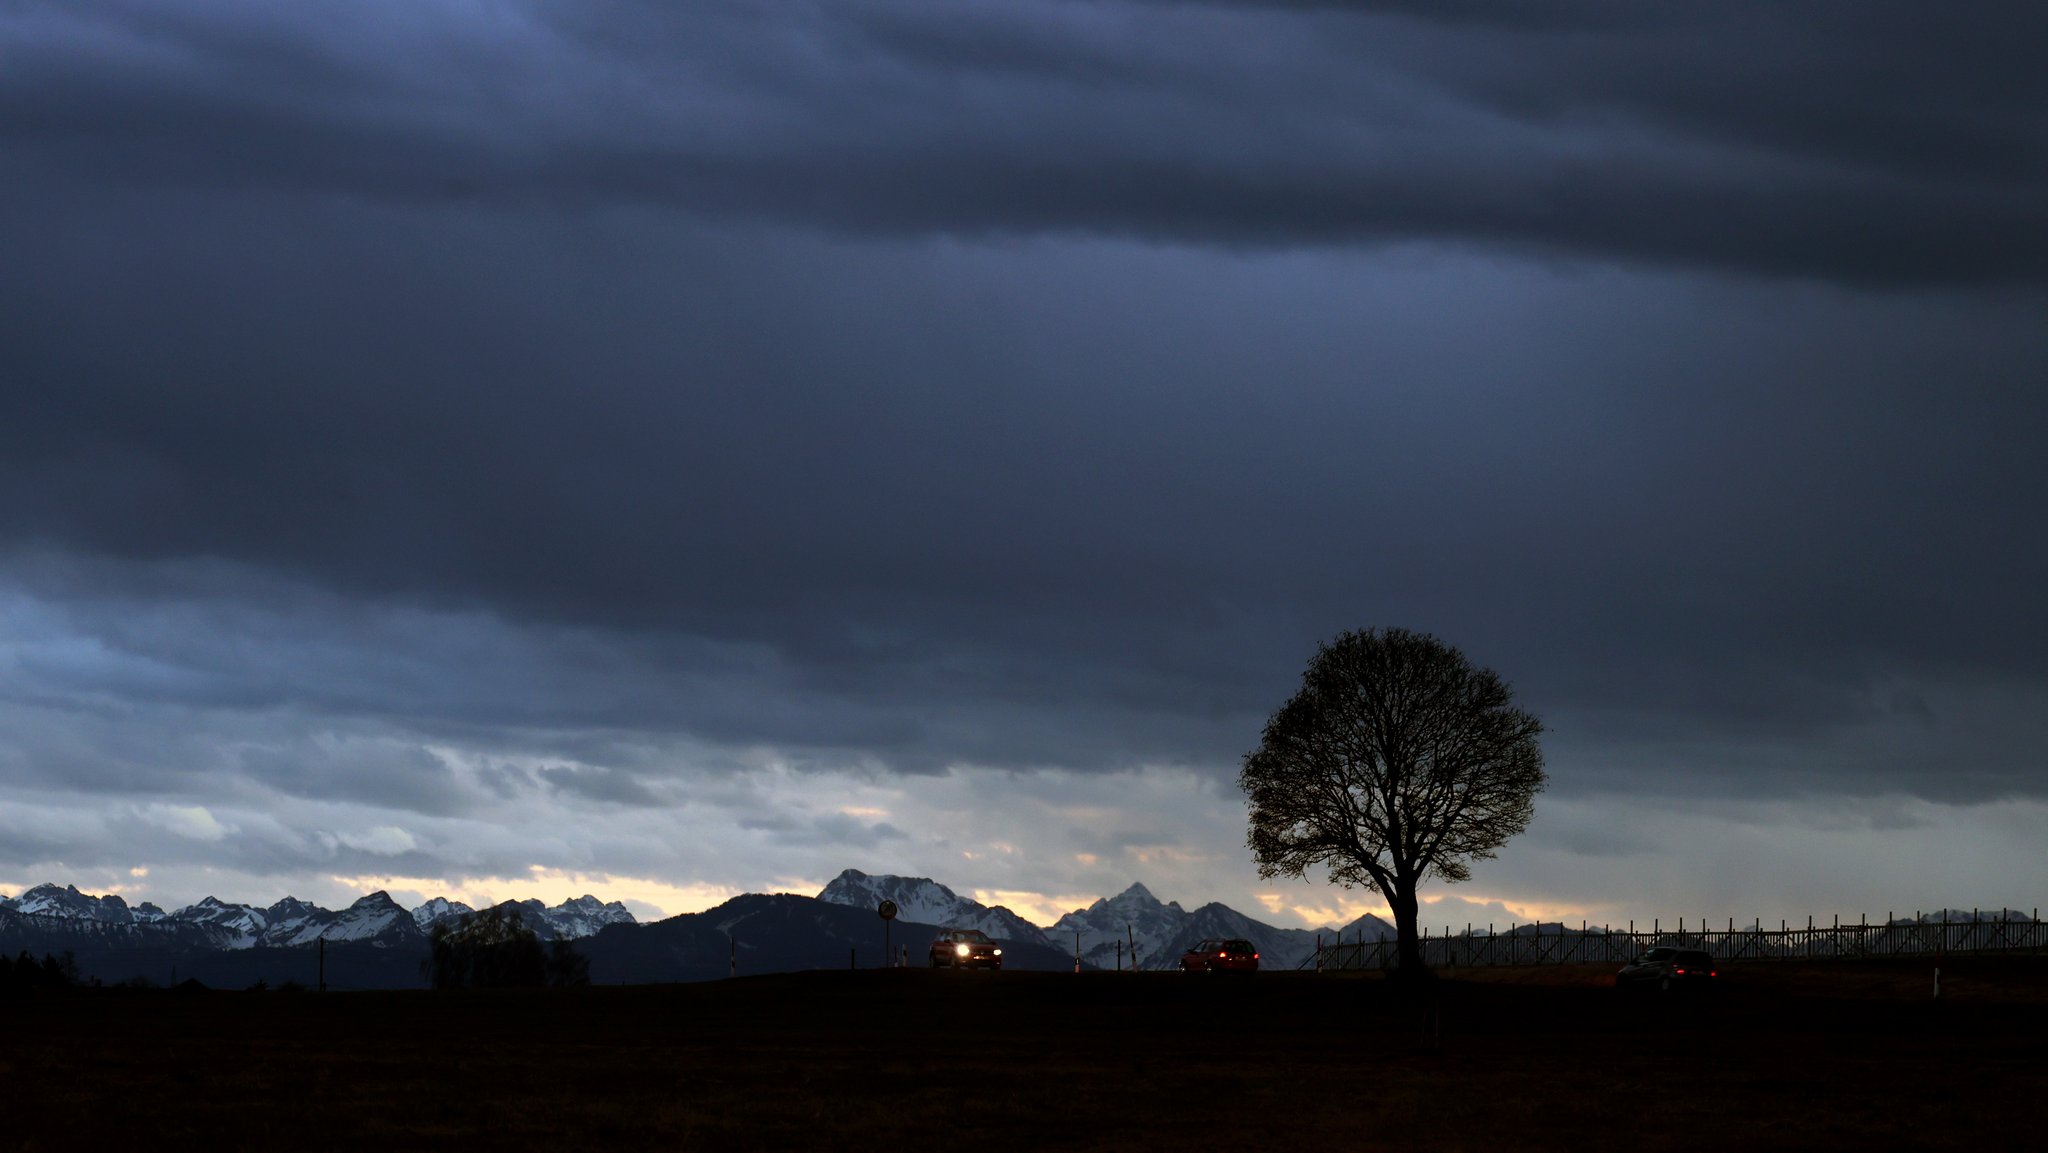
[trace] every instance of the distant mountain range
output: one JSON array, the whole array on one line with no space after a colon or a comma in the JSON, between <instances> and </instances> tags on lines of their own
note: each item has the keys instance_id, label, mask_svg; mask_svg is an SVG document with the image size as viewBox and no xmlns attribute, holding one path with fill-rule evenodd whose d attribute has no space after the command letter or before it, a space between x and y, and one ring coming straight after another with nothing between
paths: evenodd
<instances>
[{"instance_id":1,"label":"distant mountain range","mask_svg":"<svg viewBox=\"0 0 2048 1153\"><path fill-rule=\"evenodd\" d=\"M550 907L537 900L503 903L544 939L574 940L598 982L698 980L745 973L882 964L885 946L912 964L923 964L928 940L940 927L971 927L1004 942L1008 968L1053 969L1123 967L1150 969L1173 968L1182 952L1204 937L1244 937L1260 947L1267 969L1294 969L1313 955L1318 931L1275 928L1214 902L1189 912L1175 902L1160 902L1141 884L1067 914L1043 929L1003 906L984 906L927 877L872 876L849 868L814 897L749 894L702 912L642 925L620 904L586 896ZM380 890L336 911L288 897L265 907L212 898L169 912L147 902L131 906L118 895L97 896L47 883L0 902L0 953L72 952L86 974L113 982L140 975L159 982L176 973L214 984L293 980L310 984L306 952L324 942L330 983L354 988L420 985L419 965L431 928L476 911L439 896L407 911ZM1346 926L1321 930L1323 939L1390 938L1392 927L1369 915ZM876 912L883 899L897 903L897 919L885 927Z\"/></svg>"},{"instance_id":2,"label":"distant mountain range","mask_svg":"<svg viewBox=\"0 0 2048 1153\"><path fill-rule=\"evenodd\" d=\"M1206 937L1246 938L1260 949L1265 970L1292 970L1311 961L1317 942L1391 940L1394 928L1374 915L1322 930L1278 929L1216 902L1188 911L1176 902L1161 902L1140 883L1039 927L1006 907L982 905L929 878L873 875L849 868L812 897L788 894L738 896L712 909L642 925L622 904L585 896L550 907L537 900L503 903L544 939L572 940L598 983L685 981L803 969L882 966L889 955L915 966L925 963L927 944L940 927L978 928L1003 942L1007 968L1053 970L1132 968L1171 969L1185 950ZM475 910L438 896L408 911L380 891L335 911L288 897L264 907L209 898L174 911L45 883L0 903L0 954L72 953L84 975L112 983L138 977L161 983L190 978L217 987L325 981L339 988L419 987L431 929ZM1893 919L1891 932L1922 925L2027 921L2021 910L1949 910ZM1547 923L1515 926L1506 936L1578 934L1575 927ZM895 902L899 915L886 925L877 913L883 899Z\"/></svg>"},{"instance_id":3,"label":"distant mountain range","mask_svg":"<svg viewBox=\"0 0 2048 1153\"><path fill-rule=\"evenodd\" d=\"M1206 937L1248 938L1260 949L1264 968L1293 969L1312 958L1319 938L1327 942L1341 934L1345 940L1379 940L1394 937L1394 927L1370 913L1344 926L1312 930L1280 928L1252 919L1220 903L1208 903L1189 913L1176 902L1160 902L1143 884L1134 884L1119 894L1065 914L1047 928L1039 928L1002 906L989 907L959 895L929 878L869 875L849 868L820 891L818 900L874 910L884 898L896 902L902 915L948 926L977 928L998 939L1032 941L1099 968L1133 967L1129 953L1135 945L1138 969L1176 968L1180 955Z\"/></svg>"},{"instance_id":4,"label":"distant mountain range","mask_svg":"<svg viewBox=\"0 0 2048 1153\"><path fill-rule=\"evenodd\" d=\"M422 943L435 924L452 921L475 911L468 905L437 897L408 912L382 891L366 895L342 910L328 910L288 896L267 907L225 902L213 896L168 913L148 901L131 908L120 895L89 896L72 887L44 883L12 899L0 899L0 912L47 922L67 922L75 929L107 939L148 940L167 933L183 940L203 941L216 949L286 948L326 941L333 943L364 941L384 947ZM608 924L634 922L633 916L622 904L585 896L550 908L537 900L501 902L498 908L517 911L542 940L585 938Z\"/></svg>"}]
</instances>

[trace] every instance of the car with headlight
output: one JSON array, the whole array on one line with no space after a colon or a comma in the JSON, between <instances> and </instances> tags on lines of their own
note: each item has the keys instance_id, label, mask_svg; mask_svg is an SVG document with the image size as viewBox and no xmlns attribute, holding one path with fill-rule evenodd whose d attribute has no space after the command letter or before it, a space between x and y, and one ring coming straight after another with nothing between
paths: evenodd
<instances>
[{"instance_id":1,"label":"car with headlight","mask_svg":"<svg viewBox=\"0 0 2048 1153\"><path fill-rule=\"evenodd\" d=\"M930 967L975 968L1001 969L1003 951L997 943L980 930L970 929L943 929L932 942L929 953Z\"/></svg>"},{"instance_id":2,"label":"car with headlight","mask_svg":"<svg viewBox=\"0 0 2048 1153\"><path fill-rule=\"evenodd\" d=\"M1710 987L1718 977L1718 966L1711 954L1703 950L1663 946L1656 946L1645 950L1616 974L1616 986L1623 989L1658 988L1666 992L1689 987Z\"/></svg>"},{"instance_id":3,"label":"car with headlight","mask_svg":"<svg viewBox=\"0 0 2048 1153\"><path fill-rule=\"evenodd\" d=\"M1259 954L1256 948L1248 939L1205 939L1183 954L1179 964L1180 971L1190 972L1256 972L1259 966Z\"/></svg>"}]
</instances>

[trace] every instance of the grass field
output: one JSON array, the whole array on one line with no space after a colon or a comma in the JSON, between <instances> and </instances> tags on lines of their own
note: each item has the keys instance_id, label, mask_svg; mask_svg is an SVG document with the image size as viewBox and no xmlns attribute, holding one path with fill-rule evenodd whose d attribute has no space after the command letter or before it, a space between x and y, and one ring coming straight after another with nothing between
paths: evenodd
<instances>
[{"instance_id":1,"label":"grass field","mask_svg":"<svg viewBox=\"0 0 2048 1153\"><path fill-rule=\"evenodd\" d=\"M1448 974L1420 996L1377 976L818 972L685 985L500 993L275 993L81 991L0 1004L1 1149L362 1148L1222 1149L1684 1150L2048 1148L2048 958L1988 957L1952 961L1938 1002L1925 964L1833 963L1738 965L1711 998L1620 994L1607 969L1525 968Z\"/></svg>"}]
</instances>

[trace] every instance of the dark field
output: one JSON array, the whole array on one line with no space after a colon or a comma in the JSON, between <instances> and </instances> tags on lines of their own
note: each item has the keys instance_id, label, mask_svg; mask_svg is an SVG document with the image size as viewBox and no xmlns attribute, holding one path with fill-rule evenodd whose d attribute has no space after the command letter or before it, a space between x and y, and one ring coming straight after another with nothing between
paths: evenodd
<instances>
[{"instance_id":1,"label":"dark field","mask_svg":"<svg viewBox=\"0 0 2048 1153\"><path fill-rule=\"evenodd\" d=\"M683 1148L1292 1150L1316 1147L1428 1149L2012 1149L2048 1147L2048 957L1952 960L1936 1003L1926 964L1846 963L1734 967L1717 997L1627 996L1608 986L1608 972L1560 968L1473 971L1434 983L1442 1032L1434 1045L1420 998L1375 976L821 972L699 984L512 993L245 993L86 991L0 1003L0 1148Z\"/></svg>"}]
</instances>

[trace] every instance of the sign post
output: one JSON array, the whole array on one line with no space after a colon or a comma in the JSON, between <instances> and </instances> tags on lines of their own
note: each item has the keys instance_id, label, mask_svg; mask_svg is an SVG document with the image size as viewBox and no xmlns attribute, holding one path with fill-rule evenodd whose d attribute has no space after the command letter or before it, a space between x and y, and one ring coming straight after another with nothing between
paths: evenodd
<instances>
[{"instance_id":1,"label":"sign post","mask_svg":"<svg viewBox=\"0 0 2048 1153\"><path fill-rule=\"evenodd\" d=\"M885 965L893 965L895 961L895 953L891 940L891 925L898 912L897 905L891 900L884 899L880 903L877 911L884 923L885 931Z\"/></svg>"}]
</instances>

